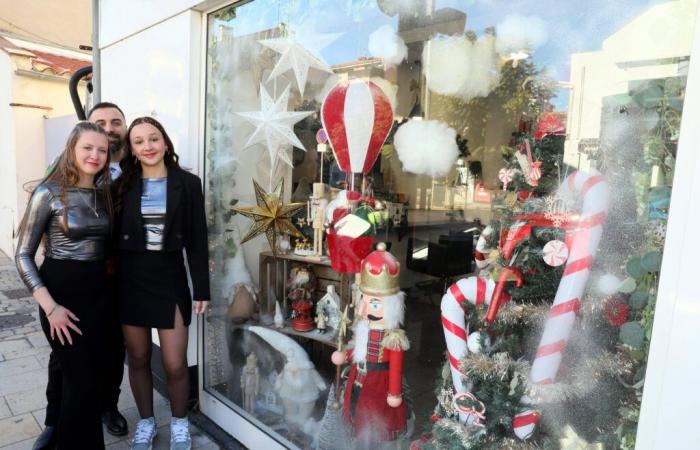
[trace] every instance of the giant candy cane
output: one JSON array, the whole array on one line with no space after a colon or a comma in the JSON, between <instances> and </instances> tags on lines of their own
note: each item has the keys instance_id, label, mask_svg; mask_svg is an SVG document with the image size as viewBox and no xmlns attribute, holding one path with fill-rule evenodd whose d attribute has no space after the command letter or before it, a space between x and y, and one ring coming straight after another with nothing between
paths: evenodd
<instances>
[{"instance_id":1,"label":"giant candy cane","mask_svg":"<svg viewBox=\"0 0 700 450\"><path fill-rule=\"evenodd\" d=\"M536 384L548 384L554 382L572 329L589 276L591 267L601 238L610 198L609 185L599 173L575 172L569 176L561 187L565 194L582 196L583 200L579 222L577 227L567 232L570 254L553 303L550 310L531 371L531 381Z\"/></svg>"},{"instance_id":2,"label":"giant candy cane","mask_svg":"<svg viewBox=\"0 0 700 450\"><path fill-rule=\"evenodd\" d=\"M480 277L471 277L462 279L451 285L443 297L441 303L441 318L447 346L447 351L455 394L466 393L469 389L464 384L465 375L460 371L459 364L460 359L467 353L467 340L469 332L466 325L465 308L465 301L477 306L484 304L490 304L495 287L495 281ZM460 420L464 423L468 422L470 415L460 412Z\"/></svg>"},{"instance_id":3,"label":"giant candy cane","mask_svg":"<svg viewBox=\"0 0 700 450\"><path fill-rule=\"evenodd\" d=\"M568 177L560 188L564 194L577 195L583 198L580 218L576 226L567 231L566 239L570 250L570 254L553 303L549 312L531 371L530 378L534 384L544 385L554 383L580 304L601 237L610 199L609 185L599 173L575 172ZM531 435L535 425L539 420L539 412L530 409L514 417L513 424L517 436L525 439Z\"/></svg>"}]
</instances>

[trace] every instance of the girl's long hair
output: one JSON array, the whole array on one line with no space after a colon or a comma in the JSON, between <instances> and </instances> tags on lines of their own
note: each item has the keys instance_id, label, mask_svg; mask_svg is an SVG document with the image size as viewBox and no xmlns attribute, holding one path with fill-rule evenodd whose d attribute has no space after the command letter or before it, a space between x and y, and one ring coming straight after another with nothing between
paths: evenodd
<instances>
[{"instance_id":1,"label":"girl's long hair","mask_svg":"<svg viewBox=\"0 0 700 450\"><path fill-rule=\"evenodd\" d=\"M179 157L176 153L172 142L169 136L160 122L151 117L145 116L135 119L129 126L126 137L126 152L120 163L122 173L118 179L116 185L117 198L115 202L115 210L120 211L123 206L123 199L124 195L129 189L131 181L137 174L141 172L141 166L133 152L130 136L134 127L140 124L146 123L155 127L162 134L166 147L164 158L164 162L167 168L180 168L179 161Z\"/></svg>"},{"instance_id":2,"label":"girl's long hair","mask_svg":"<svg viewBox=\"0 0 700 450\"><path fill-rule=\"evenodd\" d=\"M76 124L69 135L64 149L46 176L37 183L37 187L47 181L52 181L56 183L60 186L61 192L60 198L63 205L67 208L67 188L77 186L80 180L80 174L76 160L75 149L77 142L82 135L87 132L94 132L103 135L109 142L107 133L99 126L90 122L82 121ZM95 187L101 186L105 205L111 221L113 214L112 200L109 185L111 181L109 168L110 158L110 152L107 150L107 160L101 172L95 176ZM67 214L65 211L62 217L62 225L65 231L68 231L67 218ZM26 225L24 218L19 227L20 231L24 229ZM36 187L30 192L33 194Z\"/></svg>"}]
</instances>

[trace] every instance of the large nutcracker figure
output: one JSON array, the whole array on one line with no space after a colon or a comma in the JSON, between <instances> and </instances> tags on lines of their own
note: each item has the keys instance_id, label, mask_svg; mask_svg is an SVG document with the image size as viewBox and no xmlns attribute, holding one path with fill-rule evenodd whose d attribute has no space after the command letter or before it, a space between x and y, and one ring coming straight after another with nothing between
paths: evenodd
<instances>
[{"instance_id":1,"label":"large nutcracker figure","mask_svg":"<svg viewBox=\"0 0 700 450\"><path fill-rule=\"evenodd\" d=\"M384 244L380 243L375 251L371 253L362 261L360 283L361 296L356 311L353 340L346 351L335 351L332 356L333 364L340 365L350 361L351 367L343 395L343 418L362 448L375 443L397 440L406 430L407 412L402 393L402 376L403 354L410 347L405 333L400 327L404 319L404 293L400 291L399 280L400 264L386 249Z\"/></svg>"}]
</instances>

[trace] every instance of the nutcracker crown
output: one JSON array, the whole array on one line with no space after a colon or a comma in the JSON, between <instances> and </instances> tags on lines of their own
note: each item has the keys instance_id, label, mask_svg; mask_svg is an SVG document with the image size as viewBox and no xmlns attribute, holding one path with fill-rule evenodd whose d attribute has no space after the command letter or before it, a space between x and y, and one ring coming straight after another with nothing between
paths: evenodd
<instances>
[{"instance_id":1,"label":"nutcracker crown","mask_svg":"<svg viewBox=\"0 0 700 450\"><path fill-rule=\"evenodd\" d=\"M399 277L400 269L400 264L393 255L386 251L386 245L383 243L379 243L376 250L368 255L361 263L360 291L364 294L379 297L383 297L396 294L400 291Z\"/></svg>"}]
</instances>

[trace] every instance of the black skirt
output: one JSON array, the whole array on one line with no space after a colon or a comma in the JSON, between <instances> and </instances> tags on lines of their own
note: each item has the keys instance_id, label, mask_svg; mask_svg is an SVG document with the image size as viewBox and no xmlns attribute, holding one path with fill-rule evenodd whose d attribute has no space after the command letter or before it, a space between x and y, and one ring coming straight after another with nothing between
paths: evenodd
<instances>
[{"instance_id":1,"label":"black skirt","mask_svg":"<svg viewBox=\"0 0 700 450\"><path fill-rule=\"evenodd\" d=\"M190 326L192 304L186 269L182 252L147 251L143 252L128 252L124 251L120 253L119 276L119 301L120 319L122 324L151 328L166 329L174 329L175 313L175 307L179 308L185 325Z\"/></svg>"}]
</instances>

